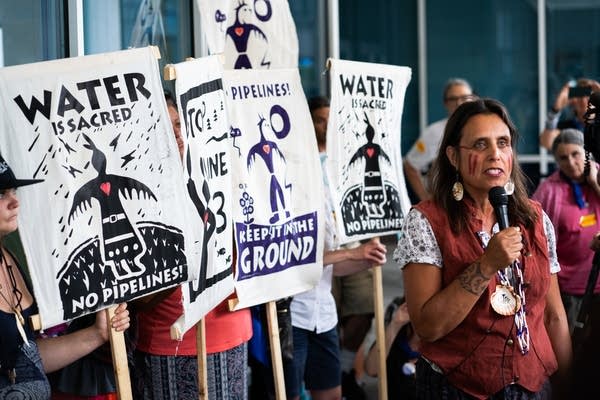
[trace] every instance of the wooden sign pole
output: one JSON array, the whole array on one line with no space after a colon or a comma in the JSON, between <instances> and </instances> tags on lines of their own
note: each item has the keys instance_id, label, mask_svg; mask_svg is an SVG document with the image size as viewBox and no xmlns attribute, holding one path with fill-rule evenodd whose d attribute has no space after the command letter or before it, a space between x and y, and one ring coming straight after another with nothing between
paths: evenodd
<instances>
[{"instance_id":1,"label":"wooden sign pole","mask_svg":"<svg viewBox=\"0 0 600 400\"><path fill-rule=\"evenodd\" d=\"M276 301L271 301L266 303L267 317L271 354L275 391L276 400L286 400L285 384L283 372L283 366L279 333L276 305Z\"/></svg>"},{"instance_id":2,"label":"wooden sign pole","mask_svg":"<svg viewBox=\"0 0 600 400\"><path fill-rule=\"evenodd\" d=\"M378 388L379 400L388 400L387 385L386 349L384 318L383 289L382 280L382 266L376 266L372 268L373 278L373 289L375 318L376 338L376 349L378 356ZM379 237L375 239L379 241Z\"/></svg>"},{"instance_id":3,"label":"wooden sign pole","mask_svg":"<svg viewBox=\"0 0 600 400\"><path fill-rule=\"evenodd\" d=\"M126 346L125 345L124 332L118 332L111 327L109 322L109 337L116 383L117 387L118 397L121 400L132 400L132 392L129 372ZM107 314L107 321L110 321L115 314L116 305L114 305L105 310Z\"/></svg>"},{"instance_id":4,"label":"wooden sign pole","mask_svg":"<svg viewBox=\"0 0 600 400\"><path fill-rule=\"evenodd\" d=\"M199 400L208 400L207 366L206 338L205 321L203 317L196 325L197 330L196 334L197 346L197 364L198 382Z\"/></svg>"}]
</instances>

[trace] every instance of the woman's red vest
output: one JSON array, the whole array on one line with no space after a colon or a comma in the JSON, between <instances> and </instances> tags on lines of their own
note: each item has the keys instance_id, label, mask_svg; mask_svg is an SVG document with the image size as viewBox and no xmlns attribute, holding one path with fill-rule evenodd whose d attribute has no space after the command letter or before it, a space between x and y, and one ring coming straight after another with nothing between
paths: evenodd
<instances>
[{"instance_id":1,"label":"woman's red vest","mask_svg":"<svg viewBox=\"0 0 600 400\"><path fill-rule=\"evenodd\" d=\"M546 380L557 368L557 362L544 323L545 298L550 282L550 270L548 258L547 238L544 232L540 203L531 201L538 217L534 226L528 229L520 226L524 237L525 249L521 265L523 269L526 306L526 317L530 334L530 346L528 354L522 355L519 348L513 316L500 316L490 306L490 296L494 291L498 280L493 278L465 319L452 331L442 338L433 342L422 343L420 351L425 357L442 369L452 385L478 398L487 398L511 383L516 383L533 392L539 391ZM482 221L478 219L472 201L465 199L464 203L468 211L467 227L459 234L452 232L446 212L430 201L422 202L415 207L429 220L441 252L443 261L442 274L444 287L448 285L467 267L482 256L484 250L476 233L482 229Z\"/></svg>"}]
</instances>

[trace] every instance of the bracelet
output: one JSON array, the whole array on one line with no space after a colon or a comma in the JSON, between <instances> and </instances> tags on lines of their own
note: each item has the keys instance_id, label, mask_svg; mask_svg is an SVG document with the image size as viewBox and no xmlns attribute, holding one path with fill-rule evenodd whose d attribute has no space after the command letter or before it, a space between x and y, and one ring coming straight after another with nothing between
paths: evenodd
<instances>
[{"instance_id":1,"label":"bracelet","mask_svg":"<svg viewBox=\"0 0 600 400\"><path fill-rule=\"evenodd\" d=\"M548 111L547 118L545 125L545 129L548 130L552 130L557 129L559 119L560 115L560 112L556 112L552 109Z\"/></svg>"}]
</instances>

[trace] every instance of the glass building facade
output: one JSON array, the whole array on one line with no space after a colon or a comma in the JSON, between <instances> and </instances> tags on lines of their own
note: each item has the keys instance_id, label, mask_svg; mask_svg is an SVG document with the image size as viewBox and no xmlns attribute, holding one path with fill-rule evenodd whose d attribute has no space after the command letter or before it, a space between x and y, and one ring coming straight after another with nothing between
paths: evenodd
<instances>
[{"instance_id":1,"label":"glass building facade","mask_svg":"<svg viewBox=\"0 0 600 400\"><path fill-rule=\"evenodd\" d=\"M425 125L444 117L441 90L449 77L462 77L470 81L479 95L497 98L506 104L522 136L519 146L521 160L534 181L547 172L551 158L538 147L538 135L549 106L564 82L581 77L600 79L600 0L483 0L475 3L468 0L445 1L439 0L342 0L291 0L290 5L300 42L299 69L307 96L327 93L326 59L331 56L343 59L410 66L414 74L408 88L403 117L401 150L406 152ZM161 50L161 64L173 63L207 54L195 0L3 0L0 4L1 65L11 65L125 49L131 46L135 22L141 7L151 8L158 4L161 11L152 10L160 21L155 25Z\"/></svg>"}]
</instances>

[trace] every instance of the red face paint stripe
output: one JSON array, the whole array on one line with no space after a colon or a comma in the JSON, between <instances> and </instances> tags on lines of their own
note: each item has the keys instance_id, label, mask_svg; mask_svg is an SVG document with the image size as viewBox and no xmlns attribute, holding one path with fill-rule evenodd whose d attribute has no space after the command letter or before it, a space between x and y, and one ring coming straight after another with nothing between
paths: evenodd
<instances>
[{"instance_id":1,"label":"red face paint stripe","mask_svg":"<svg viewBox=\"0 0 600 400\"><path fill-rule=\"evenodd\" d=\"M478 163L478 160L479 158L477 154L470 154L469 157L469 168L468 172L470 176L473 176L475 174L475 170Z\"/></svg>"}]
</instances>

